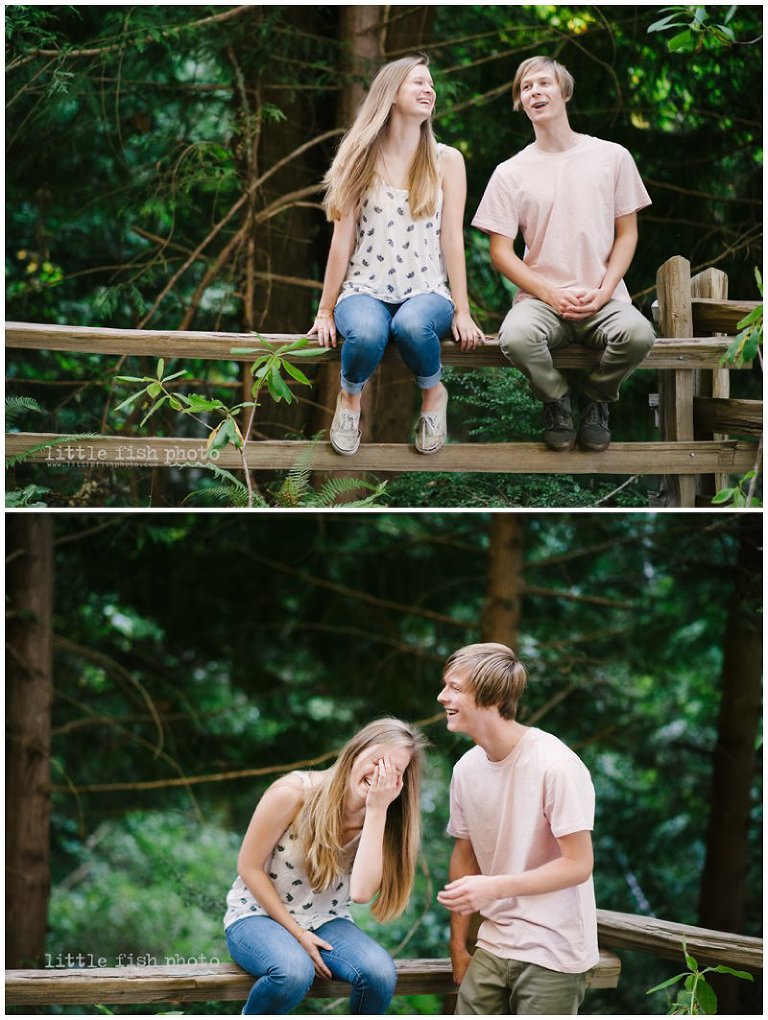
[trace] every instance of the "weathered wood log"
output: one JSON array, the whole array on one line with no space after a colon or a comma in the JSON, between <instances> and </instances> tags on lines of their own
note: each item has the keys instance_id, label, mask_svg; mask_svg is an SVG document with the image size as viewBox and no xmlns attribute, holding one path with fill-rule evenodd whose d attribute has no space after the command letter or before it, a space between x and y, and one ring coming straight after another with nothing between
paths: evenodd
<instances>
[{"instance_id":1,"label":"weathered wood log","mask_svg":"<svg viewBox=\"0 0 768 1020\"><path fill-rule=\"evenodd\" d=\"M691 288L690 262L679 256L675 256L662 265L657 274L657 285L660 331L673 337L685 338L692 335ZM691 441L694 437L692 406L695 387L695 376L688 371L662 372L659 376L659 417L662 440L678 443ZM694 477L684 478L670 471L665 473L661 488L663 504L674 507L690 507L695 505L696 481Z\"/></svg>"},{"instance_id":2,"label":"weathered wood log","mask_svg":"<svg viewBox=\"0 0 768 1020\"><path fill-rule=\"evenodd\" d=\"M728 297L728 275L722 271L711 267L691 277L692 315L695 324L697 311L701 306L697 304L697 298L725 302ZM709 370L702 369L695 373L694 397L726 398L730 397L730 372L726 366ZM705 496L712 497L719 491L728 486L729 482L727 475L720 473L712 475L703 475L698 478L696 497ZM699 440L719 441L728 438L725 434L701 428L697 421L694 407L694 437Z\"/></svg>"},{"instance_id":3,"label":"weathered wood log","mask_svg":"<svg viewBox=\"0 0 768 1020\"><path fill-rule=\"evenodd\" d=\"M692 322L694 331L701 334L714 333L724 333L733 335L738 332L738 322L747 315L760 304L756 301L734 300L724 300L718 297L693 296L692 303Z\"/></svg>"},{"instance_id":4,"label":"weathered wood log","mask_svg":"<svg viewBox=\"0 0 768 1020\"><path fill-rule=\"evenodd\" d=\"M248 362L256 356L251 354L233 354L232 349L277 346L294 342L301 338L301 334L264 334L258 337L248 334L183 331L137 330L10 322L6 326L6 347L12 349L57 350L99 354L175 358ZM640 367L654 369L689 369L717 367L729 344L726 338L694 337L689 333L686 337L657 339L647 358ZM472 352L463 352L452 339L442 343L443 364L464 367L503 366L507 364L499 348L497 338L492 336ZM572 345L554 352L554 362L561 368L587 369L599 361L600 352ZM341 349L321 349L313 339L308 348L314 351L314 358L302 359L311 363L339 360ZM396 351L389 349L385 357L397 357Z\"/></svg>"},{"instance_id":5,"label":"weathered wood log","mask_svg":"<svg viewBox=\"0 0 768 1020\"><path fill-rule=\"evenodd\" d=\"M602 944L614 947L641 951L665 958L681 960L681 971L685 969L681 946L684 940L689 951L699 964L723 964L758 971L763 969L763 939L743 935L721 932L650 917L603 910L598 910L598 935Z\"/></svg>"},{"instance_id":6,"label":"weathered wood log","mask_svg":"<svg viewBox=\"0 0 768 1020\"><path fill-rule=\"evenodd\" d=\"M754 466L756 445L749 441L612 443L606 452L596 453L576 449L565 453L556 453L542 443L446 444L436 455L424 456L407 444L362 444L356 456L342 460L326 442L268 440L249 442L246 452L248 466L254 470L282 470L301 464L313 471L337 471L340 467L358 472L375 471L402 472L452 472L558 474L658 475L664 474L689 476L704 472L744 473ZM201 440L166 437L135 437L103 436L70 440L54 445L62 437L49 433L19 433L6 435L6 456L15 456L40 446L29 460L57 466L181 467L212 463L229 470L243 467L239 452L229 445L212 458Z\"/></svg>"},{"instance_id":7,"label":"weathered wood log","mask_svg":"<svg viewBox=\"0 0 768 1020\"><path fill-rule=\"evenodd\" d=\"M696 431L742 435L760 435L763 429L763 401L729 398L694 397L694 419Z\"/></svg>"},{"instance_id":8,"label":"weathered wood log","mask_svg":"<svg viewBox=\"0 0 768 1020\"><path fill-rule=\"evenodd\" d=\"M20 970L6 971L6 1004L21 1005L219 1001L245 1000L255 979L234 964L224 964L162 965L103 968ZM398 977L395 995L449 994L457 990L453 980L450 959L395 960ZM590 975L589 986L593 988L615 988L618 984L621 968L620 960L612 952L601 950L599 964ZM346 982L316 979L306 997L315 998L347 998L351 989Z\"/></svg>"}]
</instances>

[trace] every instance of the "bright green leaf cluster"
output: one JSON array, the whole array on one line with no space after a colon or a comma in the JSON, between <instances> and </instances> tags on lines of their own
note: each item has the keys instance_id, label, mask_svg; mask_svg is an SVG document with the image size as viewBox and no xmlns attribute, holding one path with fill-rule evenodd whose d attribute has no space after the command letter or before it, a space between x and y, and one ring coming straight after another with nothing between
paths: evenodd
<instances>
[{"instance_id":1,"label":"bright green leaf cluster","mask_svg":"<svg viewBox=\"0 0 768 1020\"><path fill-rule=\"evenodd\" d=\"M685 961L688 971L677 975L648 990L646 994L650 995L658 991L672 987L683 979L684 985L671 1005L667 1015L713 1015L717 1013L717 996L704 977L709 973L728 974L744 980L753 981L753 976L747 972L733 969L724 965L719 965L700 970L697 961L688 952L684 939L682 944Z\"/></svg>"},{"instance_id":2,"label":"bright green leaf cluster","mask_svg":"<svg viewBox=\"0 0 768 1020\"><path fill-rule=\"evenodd\" d=\"M737 10L737 5L732 5L727 12L723 23L713 23L705 6L677 5L663 8L662 12L670 12L663 18L653 23L648 29L649 33L681 28L682 30L668 40L667 45L670 52L699 52L704 46L709 38L718 45L731 44L735 42L735 34L729 24Z\"/></svg>"}]
</instances>

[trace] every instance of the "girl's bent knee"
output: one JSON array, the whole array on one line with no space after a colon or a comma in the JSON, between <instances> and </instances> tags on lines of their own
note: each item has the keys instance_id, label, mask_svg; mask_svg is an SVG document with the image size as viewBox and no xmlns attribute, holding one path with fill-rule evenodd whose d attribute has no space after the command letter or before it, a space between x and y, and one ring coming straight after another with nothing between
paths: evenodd
<instances>
[{"instance_id":1,"label":"girl's bent knee","mask_svg":"<svg viewBox=\"0 0 768 1020\"><path fill-rule=\"evenodd\" d=\"M306 962L296 962L290 968L279 966L270 969L266 976L279 987L282 995L286 1000L298 1000L303 999L309 990L315 978L314 968L311 959L307 956Z\"/></svg>"}]
</instances>

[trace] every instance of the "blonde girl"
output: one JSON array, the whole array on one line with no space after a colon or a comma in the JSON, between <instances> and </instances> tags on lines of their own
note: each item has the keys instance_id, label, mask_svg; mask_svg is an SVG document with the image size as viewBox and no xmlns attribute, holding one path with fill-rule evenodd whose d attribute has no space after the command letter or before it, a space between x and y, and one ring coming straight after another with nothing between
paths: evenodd
<instances>
[{"instance_id":1,"label":"blonde girl","mask_svg":"<svg viewBox=\"0 0 768 1020\"><path fill-rule=\"evenodd\" d=\"M389 717L369 724L346 744L333 767L322 772L292 772L271 785L258 804L243 841L238 860L238 876L228 894L224 923L228 947L234 961L257 978L243 1010L244 1014L287 1014L301 1002L316 976L351 982L350 1014L385 1014L397 983L394 964L388 953L353 923L347 907L350 902L366 903L377 896L371 912L381 922L400 915L407 904L413 883L420 838L419 796L425 740L420 732L405 722Z\"/></svg>"},{"instance_id":2,"label":"blonde girl","mask_svg":"<svg viewBox=\"0 0 768 1020\"><path fill-rule=\"evenodd\" d=\"M422 402L415 435L416 450L425 454L436 453L445 442L448 393L441 381L440 339L451 334L464 351L474 348L484 337L469 313L463 240L463 217L466 194L466 177L463 157L457 149L436 143L432 128L436 96L426 56L414 55L386 64L378 73L351 129L343 140L326 178L325 210L334 227L320 304L310 335L316 335L321 346L337 346L337 330L344 338L341 353L341 387L330 432L330 442L338 454L353 455L359 447L361 394L391 339L417 380Z\"/></svg>"}]
</instances>

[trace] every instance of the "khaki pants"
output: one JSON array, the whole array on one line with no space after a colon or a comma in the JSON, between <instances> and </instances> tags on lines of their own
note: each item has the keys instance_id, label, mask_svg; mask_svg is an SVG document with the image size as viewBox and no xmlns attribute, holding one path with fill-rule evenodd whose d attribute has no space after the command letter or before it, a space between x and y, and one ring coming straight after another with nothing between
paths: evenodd
<instances>
[{"instance_id":1,"label":"khaki pants","mask_svg":"<svg viewBox=\"0 0 768 1020\"><path fill-rule=\"evenodd\" d=\"M627 302L611 300L593 316L580 322L563 320L548 304L534 298L527 298L514 305L503 322L499 334L500 347L506 358L529 378L535 396L546 403L560 399L568 390L568 383L553 365L551 351L572 343L604 351L600 362L586 379L583 390L586 397L601 402L613 402L618 400L620 385L644 359L655 341L655 334L652 326L636 308Z\"/></svg>"},{"instance_id":2,"label":"khaki pants","mask_svg":"<svg viewBox=\"0 0 768 1020\"><path fill-rule=\"evenodd\" d=\"M475 952L460 988L455 1013L463 1015L576 1015L585 993L587 974L565 974L528 963L500 958L478 947Z\"/></svg>"}]
</instances>

